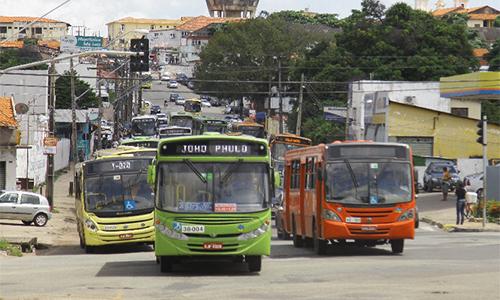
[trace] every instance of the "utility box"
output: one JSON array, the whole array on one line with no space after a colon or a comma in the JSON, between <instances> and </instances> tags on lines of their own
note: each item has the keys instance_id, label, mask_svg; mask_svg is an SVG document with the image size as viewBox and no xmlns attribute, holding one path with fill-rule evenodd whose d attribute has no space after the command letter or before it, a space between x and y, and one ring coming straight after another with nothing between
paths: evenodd
<instances>
[{"instance_id":1,"label":"utility box","mask_svg":"<svg viewBox=\"0 0 500 300\"><path fill-rule=\"evenodd\" d=\"M488 166L487 169L487 176L486 199L489 200L493 200L500 201L500 165L496 165L498 166Z\"/></svg>"}]
</instances>

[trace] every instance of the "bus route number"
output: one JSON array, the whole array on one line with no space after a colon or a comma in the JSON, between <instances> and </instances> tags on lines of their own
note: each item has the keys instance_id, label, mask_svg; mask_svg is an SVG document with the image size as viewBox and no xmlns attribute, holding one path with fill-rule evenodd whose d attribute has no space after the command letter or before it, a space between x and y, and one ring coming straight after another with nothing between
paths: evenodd
<instances>
[{"instance_id":1,"label":"bus route number","mask_svg":"<svg viewBox=\"0 0 500 300\"><path fill-rule=\"evenodd\" d=\"M127 161L119 161L117 162L112 162L111 165L114 171L115 170L127 170L131 169L131 162Z\"/></svg>"},{"instance_id":2,"label":"bus route number","mask_svg":"<svg viewBox=\"0 0 500 300\"><path fill-rule=\"evenodd\" d=\"M182 225L181 233L204 233L205 231L205 229L204 225Z\"/></svg>"}]
</instances>

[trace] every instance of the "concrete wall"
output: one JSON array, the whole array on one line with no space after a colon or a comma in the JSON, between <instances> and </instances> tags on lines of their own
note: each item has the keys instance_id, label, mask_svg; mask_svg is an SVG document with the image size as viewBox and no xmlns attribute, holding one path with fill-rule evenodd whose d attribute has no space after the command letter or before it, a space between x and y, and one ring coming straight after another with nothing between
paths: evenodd
<instances>
[{"instance_id":1,"label":"concrete wall","mask_svg":"<svg viewBox=\"0 0 500 300\"><path fill-rule=\"evenodd\" d=\"M149 43L150 52L154 48L178 48L181 44L181 38L182 32L174 29L170 29L168 30L155 31L147 33L147 38L149 39Z\"/></svg>"},{"instance_id":2,"label":"concrete wall","mask_svg":"<svg viewBox=\"0 0 500 300\"><path fill-rule=\"evenodd\" d=\"M55 171L57 171L65 168L69 166L69 162L71 150L71 143L70 139L61 139L58 141L56 154L54 157L54 165Z\"/></svg>"},{"instance_id":3,"label":"concrete wall","mask_svg":"<svg viewBox=\"0 0 500 300\"><path fill-rule=\"evenodd\" d=\"M477 120L481 119L481 102L476 99L477 100L469 99L456 99L452 98L451 104L451 108L468 108L468 118L478 119Z\"/></svg>"},{"instance_id":4,"label":"concrete wall","mask_svg":"<svg viewBox=\"0 0 500 300\"><path fill-rule=\"evenodd\" d=\"M44 114L48 111L47 107L48 75L48 70L17 70L13 73L22 74L27 74L25 75L5 74L0 77L0 96L14 96L14 103L24 103L28 105L31 113L40 114Z\"/></svg>"},{"instance_id":5,"label":"concrete wall","mask_svg":"<svg viewBox=\"0 0 500 300\"><path fill-rule=\"evenodd\" d=\"M6 182L5 189L8 190L16 190L16 148L12 147L13 148L1 148L0 151L0 161L5 161L6 171Z\"/></svg>"},{"instance_id":6,"label":"concrete wall","mask_svg":"<svg viewBox=\"0 0 500 300\"><path fill-rule=\"evenodd\" d=\"M476 142L477 136L476 120L468 118L464 118L444 113L424 109L408 105L404 105L397 103L391 103L389 107L388 120L388 133L390 137L433 137L433 156L454 159L461 158L482 157L482 146ZM488 129L488 159L500 157L500 126L489 124Z\"/></svg>"},{"instance_id":7,"label":"concrete wall","mask_svg":"<svg viewBox=\"0 0 500 300\"><path fill-rule=\"evenodd\" d=\"M97 93L96 86L97 79L96 78L97 74L96 63L78 63L78 59L74 59L74 68L79 76L92 77L95 78L78 78L81 80L89 84L96 94ZM56 72L62 75L65 71L69 71L70 67L70 60L66 60L60 62L56 64ZM78 96L80 95L75 95Z\"/></svg>"},{"instance_id":8,"label":"concrete wall","mask_svg":"<svg viewBox=\"0 0 500 300\"><path fill-rule=\"evenodd\" d=\"M46 156L43 152L43 140L45 136L47 123L43 121L47 119L44 116L30 115L29 138L29 142L27 139L27 133L26 129L27 119L28 115L18 116L18 120L22 133L21 144L26 145L30 145L32 149L18 149L16 154L17 158L16 178L26 178L26 170L27 158L28 160L28 178L33 179L35 185L45 182L46 170Z\"/></svg>"}]
</instances>

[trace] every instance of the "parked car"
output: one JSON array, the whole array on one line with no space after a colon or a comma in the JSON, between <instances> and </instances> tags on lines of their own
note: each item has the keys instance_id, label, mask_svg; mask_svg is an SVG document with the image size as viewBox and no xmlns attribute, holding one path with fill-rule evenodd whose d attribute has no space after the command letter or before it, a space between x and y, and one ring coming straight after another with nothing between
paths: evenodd
<instances>
[{"instance_id":1,"label":"parked car","mask_svg":"<svg viewBox=\"0 0 500 300\"><path fill-rule=\"evenodd\" d=\"M215 107L218 107L222 105L220 100L215 98L213 98L209 100L210 104Z\"/></svg>"},{"instance_id":2,"label":"parked car","mask_svg":"<svg viewBox=\"0 0 500 300\"><path fill-rule=\"evenodd\" d=\"M152 88L152 84L151 82L147 82L141 85L142 90L143 89L150 89Z\"/></svg>"},{"instance_id":3,"label":"parked car","mask_svg":"<svg viewBox=\"0 0 500 300\"><path fill-rule=\"evenodd\" d=\"M161 113L161 107L158 105L152 105L150 109L150 114L153 114L151 115Z\"/></svg>"},{"instance_id":4,"label":"parked car","mask_svg":"<svg viewBox=\"0 0 500 300\"><path fill-rule=\"evenodd\" d=\"M173 80L170 80L167 85L168 88L178 88L178 84L177 81Z\"/></svg>"},{"instance_id":5,"label":"parked car","mask_svg":"<svg viewBox=\"0 0 500 300\"><path fill-rule=\"evenodd\" d=\"M194 82L190 80L189 80L186 85L189 89L194 89Z\"/></svg>"},{"instance_id":6,"label":"parked car","mask_svg":"<svg viewBox=\"0 0 500 300\"><path fill-rule=\"evenodd\" d=\"M459 180L458 171L453 163L443 162L431 162L426 169L424 175L423 179L424 185L424 190L431 193L435 189L441 190L443 172L443 168L446 167L450 173L451 179L449 186L451 191L455 190L456 185Z\"/></svg>"},{"instance_id":7,"label":"parked car","mask_svg":"<svg viewBox=\"0 0 500 300\"><path fill-rule=\"evenodd\" d=\"M21 220L23 224L28 225L33 223L37 226L45 226L48 221L52 216L48 200L43 196L35 193L20 191L0 191L0 219L4 219Z\"/></svg>"},{"instance_id":8,"label":"parked car","mask_svg":"<svg viewBox=\"0 0 500 300\"><path fill-rule=\"evenodd\" d=\"M170 81L171 79L169 75L162 75L161 77L161 81Z\"/></svg>"},{"instance_id":9,"label":"parked car","mask_svg":"<svg viewBox=\"0 0 500 300\"><path fill-rule=\"evenodd\" d=\"M202 99L204 100L201 100L202 107L210 107L212 106L208 100Z\"/></svg>"},{"instance_id":10,"label":"parked car","mask_svg":"<svg viewBox=\"0 0 500 300\"><path fill-rule=\"evenodd\" d=\"M187 75L186 75L183 73L177 73L176 75L176 79L179 83L184 84L186 84L188 79Z\"/></svg>"},{"instance_id":11,"label":"parked car","mask_svg":"<svg viewBox=\"0 0 500 300\"><path fill-rule=\"evenodd\" d=\"M175 100L175 104L178 105L184 105L185 101L185 98L182 96L180 96Z\"/></svg>"},{"instance_id":12,"label":"parked car","mask_svg":"<svg viewBox=\"0 0 500 300\"><path fill-rule=\"evenodd\" d=\"M171 93L169 97L169 99L171 102L175 102L176 100L179 96L179 94L175 93Z\"/></svg>"}]
</instances>

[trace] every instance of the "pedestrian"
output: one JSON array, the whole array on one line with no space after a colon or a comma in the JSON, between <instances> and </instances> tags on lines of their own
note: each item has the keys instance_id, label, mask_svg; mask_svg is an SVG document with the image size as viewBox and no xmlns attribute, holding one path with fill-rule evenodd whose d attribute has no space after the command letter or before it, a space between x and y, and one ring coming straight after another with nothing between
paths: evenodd
<instances>
[{"instance_id":1,"label":"pedestrian","mask_svg":"<svg viewBox=\"0 0 500 300\"><path fill-rule=\"evenodd\" d=\"M465 207L466 201L465 197L466 195L466 191L462 182L458 182L455 192L457 198L456 207L456 212L457 216L456 223L458 225L462 225L464 221L465 213Z\"/></svg>"},{"instance_id":2,"label":"pedestrian","mask_svg":"<svg viewBox=\"0 0 500 300\"><path fill-rule=\"evenodd\" d=\"M443 197L442 201L446 201L449 189L449 183L451 179L451 177L447 167L443 167L443 173L442 180L441 185L442 183L442 193Z\"/></svg>"}]
</instances>

